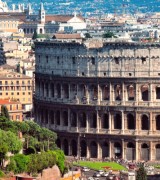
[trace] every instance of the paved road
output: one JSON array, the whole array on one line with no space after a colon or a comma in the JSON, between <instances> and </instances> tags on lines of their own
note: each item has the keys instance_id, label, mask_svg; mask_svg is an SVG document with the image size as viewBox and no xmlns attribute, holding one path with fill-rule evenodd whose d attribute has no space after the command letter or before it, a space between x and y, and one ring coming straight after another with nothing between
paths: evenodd
<instances>
[{"instance_id":1,"label":"paved road","mask_svg":"<svg viewBox=\"0 0 160 180\"><path fill-rule=\"evenodd\" d=\"M92 177L93 177L93 174L98 171L91 170L87 172L82 172L82 176L87 177L85 178ZM106 177L98 177L99 180L106 180ZM94 176L94 178L95 178L95 177Z\"/></svg>"}]
</instances>

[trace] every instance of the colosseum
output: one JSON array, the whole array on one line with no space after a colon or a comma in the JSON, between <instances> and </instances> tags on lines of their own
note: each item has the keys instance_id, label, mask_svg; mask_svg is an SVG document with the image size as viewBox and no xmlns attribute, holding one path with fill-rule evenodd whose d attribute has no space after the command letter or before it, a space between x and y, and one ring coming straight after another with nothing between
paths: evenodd
<instances>
[{"instance_id":1,"label":"colosseum","mask_svg":"<svg viewBox=\"0 0 160 180\"><path fill-rule=\"evenodd\" d=\"M35 43L36 65L35 79L36 85L36 89L34 101L35 118L36 122L57 132L58 137L57 144L64 151L66 155L71 155L79 157L96 158L100 159L107 157L120 157L130 160L135 160L156 161L160 160L160 72L159 68L160 64L160 43L112 42L108 42L101 40L96 40L92 39L81 42L70 41L62 41L50 40Z\"/></svg>"}]
</instances>

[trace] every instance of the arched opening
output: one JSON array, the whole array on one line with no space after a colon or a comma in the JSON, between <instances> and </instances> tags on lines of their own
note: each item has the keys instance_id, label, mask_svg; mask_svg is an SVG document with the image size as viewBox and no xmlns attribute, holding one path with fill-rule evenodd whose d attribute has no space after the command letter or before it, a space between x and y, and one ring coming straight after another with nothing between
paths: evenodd
<instances>
[{"instance_id":1,"label":"arched opening","mask_svg":"<svg viewBox=\"0 0 160 180\"><path fill-rule=\"evenodd\" d=\"M160 160L160 144L157 144L156 147L156 159L154 160L158 160L156 161Z\"/></svg>"},{"instance_id":2,"label":"arched opening","mask_svg":"<svg viewBox=\"0 0 160 180\"><path fill-rule=\"evenodd\" d=\"M156 118L156 130L160 130L160 115L157 115Z\"/></svg>"},{"instance_id":3,"label":"arched opening","mask_svg":"<svg viewBox=\"0 0 160 180\"><path fill-rule=\"evenodd\" d=\"M69 155L69 153L68 149L69 149L68 145L68 141L65 139L63 142L63 150L65 155Z\"/></svg>"},{"instance_id":4,"label":"arched opening","mask_svg":"<svg viewBox=\"0 0 160 180\"><path fill-rule=\"evenodd\" d=\"M56 125L60 125L60 111L57 111L56 114Z\"/></svg>"},{"instance_id":5,"label":"arched opening","mask_svg":"<svg viewBox=\"0 0 160 180\"><path fill-rule=\"evenodd\" d=\"M133 129L131 130L135 129L135 120L133 115L132 114L128 114L127 117L127 121L128 129Z\"/></svg>"},{"instance_id":6,"label":"arched opening","mask_svg":"<svg viewBox=\"0 0 160 180\"><path fill-rule=\"evenodd\" d=\"M145 143L144 142L141 146L141 160L148 161L149 159L149 146Z\"/></svg>"},{"instance_id":7,"label":"arched opening","mask_svg":"<svg viewBox=\"0 0 160 180\"><path fill-rule=\"evenodd\" d=\"M90 145L90 157L93 158L97 158L97 143L93 141L92 141Z\"/></svg>"},{"instance_id":8,"label":"arched opening","mask_svg":"<svg viewBox=\"0 0 160 180\"><path fill-rule=\"evenodd\" d=\"M109 129L109 118L108 114L105 113L103 116L102 128L105 129Z\"/></svg>"},{"instance_id":9,"label":"arched opening","mask_svg":"<svg viewBox=\"0 0 160 180\"><path fill-rule=\"evenodd\" d=\"M116 114L115 116L114 114L114 129L121 129L122 127L122 122L121 115L120 114Z\"/></svg>"},{"instance_id":10,"label":"arched opening","mask_svg":"<svg viewBox=\"0 0 160 180\"><path fill-rule=\"evenodd\" d=\"M120 143L119 142L115 142L114 145L114 152L115 158L121 158L122 154L122 148Z\"/></svg>"},{"instance_id":11,"label":"arched opening","mask_svg":"<svg viewBox=\"0 0 160 180\"><path fill-rule=\"evenodd\" d=\"M80 114L80 127L82 128L86 128L86 114L83 112L84 113Z\"/></svg>"},{"instance_id":12,"label":"arched opening","mask_svg":"<svg viewBox=\"0 0 160 180\"><path fill-rule=\"evenodd\" d=\"M141 87L142 99L144 101L148 101L149 100L149 96L148 93L149 95L148 89L148 85L144 85Z\"/></svg>"},{"instance_id":13,"label":"arched opening","mask_svg":"<svg viewBox=\"0 0 160 180\"><path fill-rule=\"evenodd\" d=\"M44 33L43 32L42 28L40 28L40 34Z\"/></svg>"},{"instance_id":14,"label":"arched opening","mask_svg":"<svg viewBox=\"0 0 160 180\"><path fill-rule=\"evenodd\" d=\"M126 159L129 160L135 160L135 145L131 142L130 141L127 145L126 154Z\"/></svg>"},{"instance_id":15,"label":"arched opening","mask_svg":"<svg viewBox=\"0 0 160 180\"><path fill-rule=\"evenodd\" d=\"M87 93L87 89L85 85L81 85L80 88L81 93L82 91L82 97L85 98L86 98L87 94L86 91Z\"/></svg>"},{"instance_id":16,"label":"arched opening","mask_svg":"<svg viewBox=\"0 0 160 180\"><path fill-rule=\"evenodd\" d=\"M104 142L102 144L102 158L109 157L109 148L108 143Z\"/></svg>"},{"instance_id":17,"label":"arched opening","mask_svg":"<svg viewBox=\"0 0 160 180\"><path fill-rule=\"evenodd\" d=\"M142 115L141 124L141 129L144 130L149 130L149 119L147 115Z\"/></svg>"},{"instance_id":18,"label":"arched opening","mask_svg":"<svg viewBox=\"0 0 160 180\"><path fill-rule=\"evenodd\" d=\"M122 93L121 86L120 85L115 85L115 100L119 101L122 99L121 95L122 97Z\"/></svg>"},{"instance_id":19,"label":"arched opening","mask_svg":"<svg viewBox=\"0 0 160 180\"><path fill-rule=\"evenodd\" d=\"M68 84L64 84L63 86L63 90L64 98L68 99L69 97L69 88Z\"/></svg>"},{"instance_id":20,"label":"arched opening","mask_svg":"<svg viewBox=\"0 0 160 180\"><path fill-rule=\"evenodd\" d=\"M94 113L93 112L90 122L90 127L93 128L97 128L97 115Z\"/></svg>"},{"instance_id":21,"label":"arched opening","mask_svg":"<svg viewBox=\"0 0 160 180\"><path fill-rule=\"evenodd\" d=\"M135 86L131 85L129 86L128 87L128 100L130 101L134 101L135 99L135 94L134 87Z\"/></svg>"},{"instance_id":22,"label":"arched opening","mask_svg":"<svg viewBox=\"0 0 160 180\"><path fill-rule=\"evenodd\" d=\"M58 138L56 141L56 143L57 147L61 149L61 140Z\"/></svg>"},{"instance_id":23,"label":"arched opening","mask_svg":"<svg viewBox=\"0 0 160 180\"><path fill-rule=\"evenodd\" d=\"M103 89L103 93L102 94L103 100L109 100L109 87L107 86L106 85Z\"/></svg>"},{"instance_id":24,"label":"arched opening","mask_svg":"<svg viewBox=\"0 0 160 180\"><path fill-rule=\"evenodd\" d=\"M73 156L77 156L77 142L74 140L72 140L71 143L71 155Z\"/></svg>"},{"instance_id":25,"label":"arched opening","mask_svg":"<svg viewBox=\"0 0 160 180\"><path fill-rule=\"evenodd\" d=\"M77 114L74 112L72 112L71 115L71 127L77 127Z\"/></svg>"},{"instance_id":26,"label":"arched opening","mask_svg":"<svg viewBox=\"0 0 160 180\"><path fill-rule=\"evenodd\" d=\"M83 139L80 143L80 153L81 157L86 157L87 155L87 145L85 141Z\"/></svg>"},{"instance_id":27,"label":"arched opening","mask_svg":"<svg viewBox=\"0 0 160 180\"><path fill-rule=\"evenodd\" d=\"M60 84L57 84L56 88L57 86L56 90L57 88L57 98L61 98L61 88Z\"/></svg>"},{"instance_id":28,"label":"arched opening","mask_svg":"<svg viewBox=\"0 0 160 180\"><path fill-rule=\"evenodd\" d=\"M160 99L160 86L157 86L156 89L156 99Z\"/></svg>"},{"instance_id":29,"label":"arched opening","mask_svg":"<svg viewBox=\"0 0 160 180\"><path fill-rule=\"evenodd\" d=\"M68 112L66 111L64 111L63 114L62 118L63 116L63 124L64 126L68 126Z\"/></svg>"}]
</instances>

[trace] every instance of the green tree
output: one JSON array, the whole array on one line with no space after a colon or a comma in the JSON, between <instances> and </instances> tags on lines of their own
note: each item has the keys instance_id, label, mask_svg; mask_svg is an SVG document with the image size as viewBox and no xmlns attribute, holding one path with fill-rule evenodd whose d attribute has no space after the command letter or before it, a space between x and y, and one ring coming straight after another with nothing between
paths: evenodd
<instances>
[{"instance_id":1,"label":"green tree","mask_svg":"<svg viewBox=\"0 0 160 180\"><path fill-rule=\"evenodd\" d=\"M105 33L101 36L104 38L110 38L115 37L114 33L109 31Z\"/></svg>"},{"instance_id":2,"label":"green tree","mask_svg":"<svg viewBox=\"0 0 160 180\"><path fill-rule=\"evenodd\" d=\"M10 119L7 107L4 105L2 105L1 108L1 116L3 116L7 118L8 119Z\"/></svg>"},{"instance_id":3,"label":"green tree","mask_svg":"<svg viewBox=\"0 0 160 180\"><path fill-rule=\"evenodd\" d=\"M136 180L147 180L147 175L145 169L143 165L141 165L138 170L137 173Z\"/></svg>"},{"instance_id":4,"label":"green tree","mask_svg":"<svg viewBox=\"0 0 160 180\"><path fill-rule=\"evenodd\" d=\"M38 37L37 31L35 30L32 37L33 40L37 39Z\"/></svg>"}]
</instances>

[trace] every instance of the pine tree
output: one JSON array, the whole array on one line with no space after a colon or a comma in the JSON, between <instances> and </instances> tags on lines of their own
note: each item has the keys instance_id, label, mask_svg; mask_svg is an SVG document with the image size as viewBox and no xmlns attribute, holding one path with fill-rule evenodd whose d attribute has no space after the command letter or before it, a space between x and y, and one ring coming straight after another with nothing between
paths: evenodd
<instances>
[{"instance_id":1,"label":"pine tree","mask_svg":"<svg viewBox=\"0 0 160 180\"><path fill-rule=\"evenodd\" d=\"M142 164L137 172L136 180L147 180L147 175L145 169L143 165Z\"/></svg>"},{"instance_id":2,"label":"pine tree","mask_svg":"<svg viewBox=\"0 0 160 180\"><path fill-rule=\"evenodd\" d=\"M1 107L1 116L3 116L7 118L8 119L10 119L7 107L3 105Z\"/></svg>"}]
</instances>

